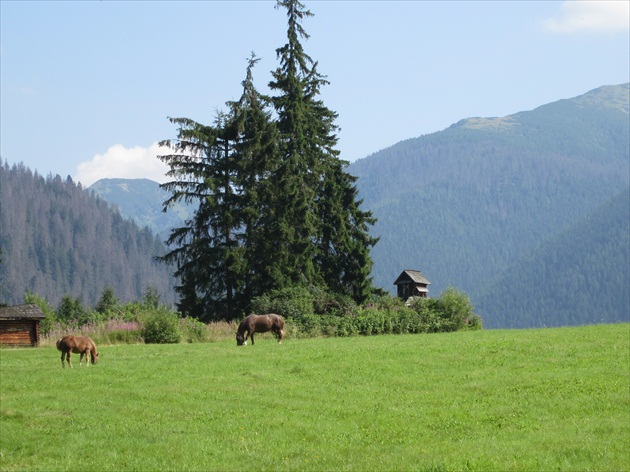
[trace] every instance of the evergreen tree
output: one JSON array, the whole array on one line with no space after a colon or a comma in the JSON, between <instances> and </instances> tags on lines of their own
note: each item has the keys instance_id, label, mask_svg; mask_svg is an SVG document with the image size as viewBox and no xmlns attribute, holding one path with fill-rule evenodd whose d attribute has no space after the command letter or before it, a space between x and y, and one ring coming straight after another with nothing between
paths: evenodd
<instances>
[{"instance_id":1,"label":"evergreen tree","mask_svg":"<svg viewBox=\"0 0 630 472\"><path fill-rule=\"evenodd\" d=\"M95 308L98 313L104 314L118 305L119 302L115 295L114 289L111 287L107 287L103 292Z\"/></svg>"},{"instance_id":2,"label":"evergreen tree","mask_svg":"<svg viewBox=\"0 0 630 472\"><path fill-rule=\"evenodd\" d=\"M172 192L172 197L165 202L165 209L173 203L182 200L189 204L195 202L199 205L191 220L186 222L186 226L174 230L167 241L168 246L175 247L161 259L176 264L178 268L175 274L180 278L181 285L176 288L180 296L179 306L183 312L202 319L225 318L233 311L233 296L238 278L235 272L234 252L237 243L232 232L241 225L232 211L234 200L233 180L235 173L234 162L231 156L231 147L234 140L229 118L219 112L213 126L206 126L185 118L170 118L171 122L179 125L178 140L167 140L159 143L174 150L174 154L159 157L172 168L167 175L177 179L166 183L161 187Z\"/></svg>"},{"instance_id":3,"label":"evergreen tree","mask_svg":"<svg viewBox=\"0 0 630 472\"><path fill-rule=\"evenodd\" d=\"M273 203L276 193L271 179L277 168L279 160L278 146L279 138L276 125L268 111L269 99L258 92L253 83L253 68L258 61L253 52L247 67L247 78L242 82L243 92L238 102L229 103L234 124L238 137L234 147L237 170L236 180L240 194L238 208L242 230L239 241L242 249L243 276L242 295L243 299L242 308L248 312L251 299L283 285L282 272L273 270L275 255L275 232L273 212Z\"/></svg>"},{"instance_id":4,"label":"evergreen tree","mask_svg":"<svg viewBox=\"0 0 630 472\"><path fill-rule=\"evenodd\" d=\"M219 113L214 126L206 126L186 118L170 119L178 127L178 139L162 141L175 152L160 158L170 166L169 176L175 179L161 186L173 194L164 207L180 200L198 203L198 208L185 226L172 232L167 242L173 249L162 260L176 263L181 285L176 288L180 296L180 311L204 319L237 317L250 309L252 299L276 289L301 286L325 288L362 302L371 292L369 250L377 241L368 235L368 227L375 222L370 213L361 211L354 178L343 170L347 163L338 158L335 114L319 100L320 87L328 83L316 70L316 64L303 51L299 38L309 38L299 22L310 14L299 1L280 1L277 6L287 9L289 21L288 43L276 51L281 62L269 86L279 94L271 98L261 95L254 86L252 70L258 60L253 54L249 61L240 100L228 103L228 114ZM271 119L270 104L275 109L277 120Z\"/></svg>"},{"instance_id":5,"label":"evergreen tree","mask_svg":"<svg viewBox=\"0 0 630 472\"><path fill-rule=\"evenodd\" d=\"M287 10L288 23L287 44L276 50L280 65L273 74L269 87L279 94L272 98L278 117L278 125L281 137L281 164L275 177L278 199L276 205L278 224L277 246L281 251L278 261L288 272L292 283L325 286L335 292L351 296L358 302L364 301L372 290L369 274L372 264L369 252L378 240L368 235L368 227L376 222L370 212L361 212L355 185L356 179L345 172L346 162L339 159L339 151L335 149L338 129L334 122L338 115L326 107L319 97L321 87L329 83L317 70L317 64L305 52L299 39L310 38L300 23L312 14L297 0L280 0L277 5Z\"/></svg>"}]
</instances>

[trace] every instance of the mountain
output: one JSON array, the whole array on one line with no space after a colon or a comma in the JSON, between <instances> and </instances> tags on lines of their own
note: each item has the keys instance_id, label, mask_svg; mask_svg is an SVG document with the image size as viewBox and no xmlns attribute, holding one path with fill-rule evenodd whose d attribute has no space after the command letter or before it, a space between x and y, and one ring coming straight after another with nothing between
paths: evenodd
<instances>
[{"instance_id":1,"label":"mountain","mask_svg":"<svg viewBox=\"0 0 630 472\"><path fill-rule=\"evenodd\" d=\"M171 228L181 226L182 222L191 217L193 209L178 203L166 212L162 212L162 204L170 195L160 188L157 182L147 179L101 179L88 187L103 199L116 206L123 217L132 219L141 227L147 226L163 240L167 237Z\"/></svg>"},{"instance_id":2,"label":"mountain","mask_svg":"<svg viewBox=\"0 0 630 472\"><path fill-rule=\"evenodd\" d=\"M626 188L587 216L539 247L532 253L509 268L478 298L477 309L483 313L486 327L508 326L514 328L562 326L598 323L630 322L630 188Z\"/></svg>"},{"instance_id":3,"label":"mountain","mask_svg":"<svg viewBox=\"0 0 630 472\"><path fill-rule=\"evenodd\" d=\"M69 179L63 180L58 175L45 178L31 171L22 164L10 166L0 160L0 260L0 303L17 304L24 302L24 295L28 290L43 297L55 307L65 294L80 299L85 305L95 306L106 287L113 288L116 297L124 302L142 300L146 289L150 287L156 290L162 302L171 305L175 302L173 268L155 260L156 256L163 255L166 250L163 244L148 228L140 229L134 222L125 219L104 200Z\"/></svg>"},{"instance_id":4,"label":"mountain","mask_svg":"<svg viewBox=\"0 0 630 472\"><path fill-rule=\"evenodd\" d=\"M629 183L629 85L604 86L579 97L563 100L501 118L471 118L463 120L440 132L404 141L350 165L349 172L358 177L358 186L366 208L371 209L378 219L373 232L382 239L372 251L375 283L388 289L402 269L419 269L432 281L431 293L439 293L450 285L466 291L474 303L499 274L627 187Z\"/></svg>"},{"instance_id":5,"label":"mountain","mask_svg":"<svg viewBox=\"0 0 630 472\"><path fill-rule=\"evenodd\" d=\"M562 100L504 117L463 119L442 131L403 141L349 165L348 171L358 177L357 185L365 208L371 210L379 220L371 233L382 238L372 251L374 284L394 292L393 282L403 269L419 269L431 280L430 295L436 296L450 285L468 293L488 327L521 326L509 311L522 287L512 280L511 267L518 267L523 274L530 263L539 266L535 286L566 285L558 274L566 272L572 263L567 255L553 272L547 267L540 269L540 248L560 244L573 248L578 234L572 229L598 212L616 211L627 220L628 214L618 207L605 206L630 185L630 155L629 83L598 88L578 97ZM603 317L593 308L590 316L556 317L553 312L520 301L521 305L513 307L519 318L528 319L531 326L599 322ZM605 249L601 256L590 255L606 269L591 264L589 271L597 271L598 288L605 286L608 280L623 280L623 255L613 259ZM127 214L143 224L142 215L152 214L160 208L164 196L151 196L145 208ZM573 305L567 302L565 310L583 313L589 308L582 297L574 297ZM623 306L623 295L603 290L602 297L612 297ZM583 242L598 250L596 233ZM128 194L119 186L111 185L123 201ZM135 180L117 181L132 189ZM598 298L598 291L586 288L591 297ZM114 201L114 195L101 194L103 198Z\"/></svg>"}]
</instances>

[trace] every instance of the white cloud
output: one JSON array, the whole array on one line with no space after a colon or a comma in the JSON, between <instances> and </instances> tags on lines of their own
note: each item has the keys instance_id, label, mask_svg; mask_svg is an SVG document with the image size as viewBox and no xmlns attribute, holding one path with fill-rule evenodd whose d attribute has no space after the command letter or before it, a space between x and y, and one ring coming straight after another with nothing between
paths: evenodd
<instances>
[{"instance_id":1,"label":"white cloud","mask_svg":"<svg viewBox=\"0 0 630 472\"><path fill-rule=\"evenodd\" d=\"M562 3L557 17L548 19L545 23L546 30L558 33L607 33L630 30L630 1L626 0L607 1L601 0L590 1L582 0L570 0Z\"/></svg>"},{"instance_id":2,"label":"white cloud","mask_svg":"<svg viewBox=\"0 0 630 472\"><path fill-rule=\"evenodd\" d=\"M79 181L84 187L88 187L100 179L105 178L146 178L162 183L167 180L165 174L169 170L168 166L158 159L157 156L170 153L169 149L159 147L157 142L146 148L138 146L127 148L119 144L112 146L103 154L96 154L91 161L83 162L78 165L75 181Z\"/></svg>"}]
</instances>

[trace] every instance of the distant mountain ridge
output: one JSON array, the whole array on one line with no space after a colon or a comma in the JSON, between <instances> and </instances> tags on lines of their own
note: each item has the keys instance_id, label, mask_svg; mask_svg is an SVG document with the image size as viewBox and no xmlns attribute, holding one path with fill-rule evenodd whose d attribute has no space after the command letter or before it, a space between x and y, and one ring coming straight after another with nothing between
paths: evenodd
<instances>
[{"instance_id":1,"label":"distant mountain ridge","mask_svg":"<svg viewBox=\"0 0 630 472\"><path fill-rule=\"evenodd\" d=\"M489 308L492 304L491 287L501 286L497 279L511 267L532 258L537 249L555 238L576 235L570 229L630 185L630 122L629 118L630 84L599 87L579 97L565 99L504 117L463 119L442 131L404 141L350 164L349 172L358 177L357 186L364 201L363 208L371 210L378 219L372 233L382 238L372 251L374 283L393 292L393 282L402 269L419 269L431 280L431 296L436 296L450 285L470 293L473 303L479 301L489 327L511 327L524 323L554 325L553 319L546 322L523 306L515 306L514 311L528 315L517 323L509 316L499 315ZM145 201L144 217L161 210L162 197L154 196ZM122 214L135 219L133 206L123 211L126 194L121 189L118 204ZM617 261L607 261L612 278L620 281L620 257ZM522 302L503 294L497 294L497 307ZM109 197L103 193L101 197L114 202L112 190L120 187L110 186ZM531 283L551 283L541 276ZM538 274L550 271L543 267ZM130 190L133 181L126 181ZM590 322L582 317L580 323Z\"/></svg>"},{"instance_id":2,"label":"distant mountain ridge","mask_svg":"<svg viewBox=\"0 0 630 472\"><path fill-rule=\"evenodd\" d=\"M169 197L168 193L161 189L157 182L147 179L128 179L111 178L98 180L88 188L93 191L100 197L117 207L123 217L132 219L141 227L147 226L163 239L167 237L171 228L181 226L182 222L192 215L192 209L181 204L176 204L166 212L162 212L162 204Z\"/></svg>"}]
</instances>

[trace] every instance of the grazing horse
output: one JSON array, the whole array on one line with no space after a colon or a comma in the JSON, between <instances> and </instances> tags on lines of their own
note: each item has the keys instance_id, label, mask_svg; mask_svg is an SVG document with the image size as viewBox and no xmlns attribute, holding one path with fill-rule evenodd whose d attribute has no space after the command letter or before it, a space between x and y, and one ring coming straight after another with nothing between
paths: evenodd
<instances>
[{"instance_id":1,"label":"grazing horse","mask_svg":"<svg viewBox=\"0 0 630 472\"><path fill-rule=\"evenodd\" d=\"M253 345L254 345L254 333L259 332L261 333L271 331L277 335L278 343L281 343L284 336L284 326L285 322L282 316L274 314L255 315L253 314L246 317L239 325L236 335L237 346L246 345L248 336L250 337Z\"/></svg>"},{"instance_id":2,"label":"grazing horse","mask_svg":"<svg viewBox=\"0 0 630 472\"><path fill-rule=\"evenodd\" d=\"M65 368L64 360L66 359L71 369L73 367L71 361L71 353L80 353L80 367L84 356L86 359L86 365L89 366L91 357L91 363L96 364L98 360L98 355L96 347L90 337L79 337L71 335L67 335L56 343L57 348L61 353L61 357L62 367Z\"/></svg>"}]
</instances>

